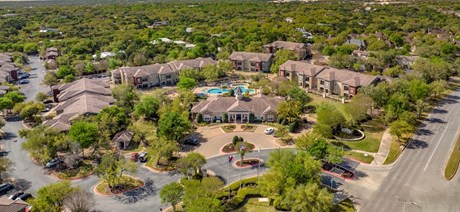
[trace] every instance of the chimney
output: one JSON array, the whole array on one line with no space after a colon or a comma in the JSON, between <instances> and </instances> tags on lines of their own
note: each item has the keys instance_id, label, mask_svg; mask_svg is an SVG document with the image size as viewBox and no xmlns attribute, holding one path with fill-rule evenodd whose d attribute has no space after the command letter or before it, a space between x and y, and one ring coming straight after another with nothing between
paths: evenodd
<instances>
[{"instance_id":1,"label":"chimney","mask_svg":"<svg viewBox=\"0 0 460 212\"><path fill-rule=\"evenodd\" d=\"M360 86L360 78L358 77L356 77L354 78L356 87Z\"/></svg>"},{"instance_id":2,"label":"chimney","mask_svg":"<svg viewBox=\"0 0 460 212\"><path fill-rule=\"evenodd\" d=\"M294 64L291 64L291 72L295 72L296 64L292 63Z\"/></svg>"},{"instance_id":3,"label":"chimney","mask_svg":"<svg viewBox=\"0 0 460 212\"><path fill-rule=\"evenodd\" d=\"M311 77L315 76L316 72L316 67L312 67L314 68L311 68L311 74L312 76Z\"/></svg>"},{"instance_id":4,"label":"chimney","mask_svg":"<svg viewBox=\"0 0 460 212\"><path fill-rule=\"evenodd\" d=\"M331 81L335 80L335 72L330 72L330 79Z\"/></svg>"}]
</instances>

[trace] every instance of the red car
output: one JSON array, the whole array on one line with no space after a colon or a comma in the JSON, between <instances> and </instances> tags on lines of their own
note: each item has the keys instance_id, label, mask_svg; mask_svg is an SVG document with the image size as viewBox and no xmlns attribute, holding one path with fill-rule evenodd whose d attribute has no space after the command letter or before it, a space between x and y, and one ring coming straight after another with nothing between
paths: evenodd
<instances>
[{"instance_id":1,"label":"red car","mask_svg":"<svg viewBox=\"0 0 460 212\"><path fill-rule=\"evenodd\" d=\"M132 153L130 157L130 160L137 162L138 161L139 155L138 153Z\"/></svg>"}]
</instances>

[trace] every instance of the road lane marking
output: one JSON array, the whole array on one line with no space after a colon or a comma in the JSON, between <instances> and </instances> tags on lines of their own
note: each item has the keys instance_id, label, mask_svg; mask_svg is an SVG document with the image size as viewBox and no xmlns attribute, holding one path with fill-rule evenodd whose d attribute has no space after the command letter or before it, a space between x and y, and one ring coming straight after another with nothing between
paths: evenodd
<instances>
[{"instance_id":1,"label":"road lane marking","mask_svg":"<svg viewBox=\"0 0 460 212\"><path fill-rule=\"evenodd\" d=\"M424 166L424 170L425 172L431 160L439 145L442 141L442 137L443 138L445 133L449 126L449 125L448 123L445 129L442 134L441 139L440 137L439 141L436 146L429 159L425 167Z\"/></svg>"}]
</instances>

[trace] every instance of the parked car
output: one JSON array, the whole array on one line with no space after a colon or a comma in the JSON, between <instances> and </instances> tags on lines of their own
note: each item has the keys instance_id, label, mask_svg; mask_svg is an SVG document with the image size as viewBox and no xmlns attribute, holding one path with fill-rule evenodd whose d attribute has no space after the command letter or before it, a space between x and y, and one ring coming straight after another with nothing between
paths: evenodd
<instances>
[{"instance_id":1,"label":"parked car","mask_svg":"<svg viewBox=\"0 0 460 212\"><path fill-rule=\"evenodd\" d=\"M17 192L13 194L8 197L10 200L15 200L20 196L23 194L25 193L21 191L20 191L18 192Z\"/></svg>"},{"instance_id":2,"label":"parked car","mask_svg":"<svg viewBox=\"0 0 460 212\"><path fill-rule=\"evenodd\" d=\"M26 79L21 79L20 81L19 79L19 84L28 84L30 81Z\"/></svg>"},{"instance_id":3,"label":"parked car","mask_svg":"<svg viewBox=\"0 0 460 212\"><path fill-rule=\"evenodd\" d=\"M49 99L43 101L44 104L48 104L53 103L53 100Z\"/></svg>"},{"instance_id":4,"label":"parked car","mask_svg":"<svg viewBox=\"0 0 460 212\"><path fill-rule=\"evenodd\" d=\"M19 77L21 79L26 79L30 77L29 75L24 74Z\"/></svg>"},{"instance_id":5,"label":"parked car","mask_svg":"<svg viewBox=\"0 0 460 212\"><path fill-rule=\"evenodd\" d=\"M148 159L148 153L147 152L143 152L139 155L138 160L139 158L139 162L146 162Z\"/></svg>"},{"instance_id":6,"label":"parked car","mask_svg":"<svg viewBox=\"0 0 460 212\"><path fill-rule=\"evenodd\" d=\"M139 154L137 153L132 153L130 156L130 160L136 162L137 162L139 158Z\"/></svg>"},{"instance_id":7,"label":"parked car","mask_svg":"<svg viewBox=\"0 0 460 212\"><path fill-rule=\"evenodd\" d=\"M3 195L7 193L15 187L10 183L5 183L1 185L0 186L0 195Z\"/></svg>"},{"instance_id":8,"label":"parked car","mask_svg":"<svg viewBox=\"0 0 460 212\"><path fill-rule=\"evenodd\" d=\"M24 201L25 201L34 197L29 193L25 193L21 195L16 198Z\"/></svg>"},{"instance_id":9,"label":"parked car","mask_svg":"<svg viewBox=\"0 0 460 212\"><path fill-rule=\"evenodd\" d=\"M266 128L264 132L264 133L268 135L274 133L275 129L274 131L274 128Z\"/></svg>"},{"instance_id":10,"label":"parked car","mask_svg":"<svg viewBox=\"0 0 460 212\"><path fill-rule=\"evenodd\" d=\"M45 168L50 168L54 167L59 163L60 159L59 158L55 158L53 159L47 163L46 162Z\"/></svg>"},{"instance_id":11,"label":"parked car","mask_svg":"<svg viewBox=\"0 0 460 212\"><path fill-rule=\"evenodd\" d=\"M184 144L194 145L198 145L199 144L199 140L195 138L189 138L184 140Z\"/></svg>"}]
</instances>

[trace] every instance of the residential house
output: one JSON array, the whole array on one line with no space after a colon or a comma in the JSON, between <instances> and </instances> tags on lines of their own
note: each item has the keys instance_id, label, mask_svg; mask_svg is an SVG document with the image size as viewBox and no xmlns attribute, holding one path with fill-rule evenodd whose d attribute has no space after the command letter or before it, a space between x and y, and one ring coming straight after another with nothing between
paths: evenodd
<instances>
[{"instance_id":1,"label":"residential house","mask_svg":"<svg viewBox=\"0 0 460 212\"><path fill-rule=\"evenodd\" d=\"M353 44L357 46L359 50L363 51L364 50L367 48L367 45L365 41L361 39L352 38L350 39L349 39L344 43L349 44Z\"/></svg>"},{"instance_id":2,"label":"residential house","mask_svg":"<svg viewBox=\"0 0 460 212\"><path fill-rule=\"evenodd\" d=\"M292 23L294 19L290 17L288 17L284 20L287 21L285 22Z\"/></svg>"},{"instance_id":3,"label":"residential house","mask_svg":"<svg viewBox=\"0 0 460 212\"><path fill-rule=\"evenodd\" d=\"M232 62L233 68L236 70L241 70L255 72L263 71L264 72L269 72L270 70L271 65L273 61L273 54L269 53L265 53L243 52L234 52L229 56L229 60L233 61Z\"/></svg>"},{"instance_id":4,"label":"residential house","mask_svg":"<svg viewBox=\"0 0 460 212\"><path fill-rule=\"evenodd\" d=\"M218 63L210 58L195 58L197 59L178 61L173 61L166 64L157 64L135 67L122 67L116 70L111 71L112 75L111 74L112 83L117 84L130 84L138 88L147 88L156 86L160 86L173 85L177 83L179 78L179 72L184 69L188 68L201 70L204 66L209 65L215 65Z\"/></svg>"},{"instance_id":5,"label":"residential house","mask_svg":"<svg viewBox=\"0 0 460 212\"><path fill-rule=\"evenodd\" d=\"M311 56L311 45L303 43L292 42L284 41L275 41L275 42L262 46L266 49L266 53L272 53L274 54L277 50L282 49L290 50L291 51L295 52L300 60L306 59L306 58Z\"/></svg>"},{"instance_id":6,"label":"residential house","mask_svg":"<svg viewBox=\"0 0 460 212\"><path fill-rule=\"evenodd\" d=\"M115 103L115 99L111 95L110 84L107 80L82 78L82 79L69 83L53 86L53 93L54 101L59 103L48 114L53 114L57 115L53 118L44 122L43 125L48 126L60 131L68 131L70 128L72 120L82 115L93 115L99 113L102 109Z\"/></svg>"},{"instance_id":7,"label":"residential house","mask_svg":"<svg viewBox=\"0 0 460 212\"><path fill-rule=\"evenodd\" d=\"M5 212L24 212L28 211L28 207L29 207L28 203L19 199L15 200L10 200L8 197L4 196L2 197L0 197L0 211Z\"/></svg>"},{"instance_id":8,"label":"residential house","mask_svg":"<svg viewBox=\"0 0 460 212\"><path fill-rule=\"evenodd\" d=\"M277 118L276 109L279 103L283 99L277 98L272 98L259 94L252 97L243 97L242 90L238 87L235 93L235 97L211 96L207 100L200 102L192 107L191 113L193 119L199 114L203 115L203 120L207 122L212 122L218 120L222 120L223 115L228 115L228 122L239 122L244 123L250 121L250 116L254 117L254 120L274 122Z\"/></svg>"},{"instance_id":9,"label":"residential house","mask_svg":"<svg viewBox=\"0 0 460 212\"><path fill-rule=\"evenodd\" d=\"M420 58L419 56L413 56L397 55L396 58L397 63L403 68L406 72L407 73L411 71L411 66L413 65L416 60Z\"/></svg>"},{"instance_id":10,"label":"residential house","mask_svg":"<svg viewBox=\"0 0 460 212\"><path fill-rule=\"evenodd\" d=\"M304 88L309 92L320 93L324 96L334 95L343 96L347 98L350 98L357 94L360 87L367 86L371 84L376 83L381 79L376 76L372 76L348 70L337 69L325 66L319 66L313 65L300 61L288 61L279 67L279 75L290 80L297 80L300 86Z\"/></svg>"},{"instance_id":11,"label":"residential house","mask_svg":"<svg viewBox=\"0 0 460 212\"><path fill-rule=\"evenodd\" d=\"M109 57L113 57L117 55L116 54L111 52L101 52L99 55L99 58L102 59ZM95 53L93 56L92 54L93 59L97 59L98 57L97 53L96 55Z\"/></svg>"},{"instance_id":12,"label":"residential house","mask_svg":"<svg viewBox=\"0 0 460 212\"><path fill-rule=\"evenodd\" d=\"M151 25L147 27L150 28L155 28L163 26L168 26L169 24L169 22L167 21L158 21L156 22L155 22Z\"/></svg>"},{"instance_id":13,"label":"residential house","mask_svg":"<svg viewBox=\"0 0 460 212\"><path fill-rule=\"evenodd\" d=\"M51 48L47 48L45 52L45 55L43 59L48 60L56 60L56 59L60 54L58 49L54 47L49 47Z\"/></svg>"}]
</instances>

